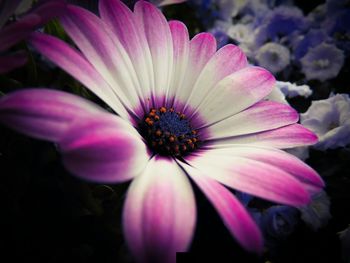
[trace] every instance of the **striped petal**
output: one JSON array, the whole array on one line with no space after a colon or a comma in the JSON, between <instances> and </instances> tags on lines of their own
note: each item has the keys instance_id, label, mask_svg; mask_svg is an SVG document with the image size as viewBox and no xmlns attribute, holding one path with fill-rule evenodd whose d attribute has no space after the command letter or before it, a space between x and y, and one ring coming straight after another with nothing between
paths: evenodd
<instances>
[{"instance_id":1,"label":"striped petal","mask_svg":"<svg viewBox=\"0 0 350 263\"><path fill-rule=\"evenodd\" d=\"M173 63L174 63L171 82L170 85L167 96L168 100L168 106L172 106L175 97L180 87L182 87L187 68L189 57L189 34L186 26L182 22L178 21L170 21L169 24L172 36L173 44L173 56L174 54Z\"/></svg>"},{"instance_id":2,"label":"striped petal","mask_svg":"<svg viewBox=\"0 0 350 263\"><path fill-rule=\"evenodd\" d=\"M38 51L78 80L90 90L104 101L116 112L126 120L128 118L128 114L118 98L111 88L91 64L85 59L81 53L61 40L51 36L39 33L33 33L29 40L30 42Z\"/></svg>"},{"instance_id":3,"label":"striped petal","mask_svg":"<svg viewBox=\"0 0 350 263\"><path fill-rule=\"evenodd\" d=\"M215 53L217 47L215 37L208 33L200 33L193 37L190 42L189 51L189 58L185 77L182 85L178 87L176 97L181 103L185 103L192 91L193 87L206 64ZM178 109L177 105L174 106Z\"/></svg>"},{"instance_id":4,"label":"striped petal","mask_svg":"<svg viewBox=\"0 0 350 263\"><path fill-rule=\"evenodd\" d=\"M176 262L176 252L181 252L186 251L191 241L195 225L196 213L195 202L193 192L189 181L180 167L176 164L174 160L157 157L153 157L142 174L134 180L129 188L124 206L123 217L123 224L126 240L133 254L139 262Z\"/></svg>"},{"instance_id":5,"label":"striped petal","mask_svg":"<svg viewBox=\"0 0 350 263\"><path fill-rule=\"evenodd\" d=\"M134 111L139 106L140 102L138 91L140 90L138 81L133 66L127 53L113 33L108 30L109 27L99 18L87 10L70 5L67 9L67 14L61 18L62 25L72 39L82 52L87 59L101 75L110 86L112 87L116 94L129 111Z\"/></svg>"},{"instance_id":6,"label":"striped petal","mask_svg":"<svg viewBox=\"0 0 350 263\"><path fill-rule=\"evenodd\" d=\"M299 124L292 124L283 127L271 130L260 132L244 135L230 137L222 139L214 140L212 142L214 147L229 147L233 145L240 144L244 144L258 146L264 146L283 149L309 145L315 144L318 140L317 136L312 132Z\"/></svg>"},{"instance_id":7,"label":"striped petal","mask_svg":"<svg viewBox=\"0 0 350 263\"><path fill-rule=\"evenodd\" d=\"M187 105L191 106L193 108L197 108L203 100L219 81L231 74L247 66L247 59L241 49L234 45L230 44L223 47L215 53L215 54L208 62L200 74L197 80L194 85L191 93L187 101Z\"/></svg>"},{"instance_id":8,"label":"striped petal","mask_svg":"<svg viewBox=\"0 0 350 263\"><path fill-rule=\"evenodd\" d=\"M73 123L59 141L59 145L65 167L72 173L81 178L89 181L101 183L114 183L126 181L140 174L145 167L149 159L149 155L147 152L146 146L136 131L132 126L115 115L109 114L104 114Z\"/></svg>"},{"instance_id":9,"label":"striped petal","mask_svg":"<svg viewBox=\"0 0 350 263\"><path fill-rule=\"evenodd\" d=\"M134 11L137 27L140 29L139 34L144 34L148 44L152 59L154 78L153 96L155 96L154 104L157 107L163 106L165 101L161 98L164 98L170 86L173 63L173 50L171 32L167 21L161 11L151 4L144 1L140 1L135 4Z\"/></svg>"},{"instance_id":10,"label":"striped petal","mask_svg":"<svg viewBox=\"0 0 350 263\"><path fill-rule=\"evenodd\" d=\"M30 136L41 139L56 141L63 135L74 120L91 116L97 114L104 114L104 111L100 108L86 100L74 95L60 91L45 89L25 89L6 95L0 99L0 122L5 125L17 131Z\"/></svg>"},{"instance_id":11,"label":"striped petal","mask_svg":"<svg viewBox=\"0 0 350 263\"><path fill-rule=\"evenodd\" d=\"M215 153L225 156L236 156L245 158L264 163L269 164L282 170L293 176L297 179L304 184L305 188L311 193L319 192L325 185L321 177L317 173L316 171L296 157L281 150L269 147L258 146L254 145L235 145L228 147L219 149L215 149Z\"/></svg>"},{"instance_id":12,"label":"striped petal","mask_svg":"<svg viewBox=\"0 0 350 263\"><path fill-rule=\"evenodd\" d=\"M152 59L146 38L143 34L139 33L139 29L136 24L135 16L132 12L122 1L116 0L99 0L99 8L101 19L107 24L123 46L130 58L136 71L140 83L142 84L141 91L143 98L149 97L151 93L151 90L154 86L154 79Z\"/></svg>"},{"instance_id":13,"label":"striped petal","mask_svg":"<svg viewBox=\"0 0 350 263\"><path fill-rule=\"evenodd\" d=\"M226 227L242 246L249 251L261 253L263 248L263 239L260 230L244 207L236 198L233 194L220 184L214 180L188 165L181 163L182 166L210 201L217 211Z\"/></svg>"},{"instance_id":14,"label":"striped petal","mask_svg":"<svg viewBox=\"0 0 350 263\"><path fill-rule=\"evenodd\" d=\"M255 104L249 108L230 117L222 121L215 123L207 128L210 135L209 138L216 139L225 138L234 136L254 133L278 128L298 122L299 117L298 113L291 107L287 105L270 101L262 101Z\"/></svg>"},{"instance_id":15,"label":"striped petal","mask_svg":"<svg viewBox=\"0 0 350 263\"><path fill-rule=\"evenodd\" d=\"M186 159L190 165L196 168L202 173L224 184L237 190L275 202L295 206L299 206L307 204L310 200L310 196L301 182L291 175L281 169L269 164L234 155L224 155L214 149L212 150L205 150L201 153L197 153L196 156L192 156Z\"/></svg>"},{"instance_id":16,"label":"striped petal","mask_svg":"<svg viewBox=\"0 0 350 263\"><path fill-rule=\"evenodd\" d=\"M270 93L274 85L275 80L271 73L264 69L259 67L250 66L242 69L228 76L219 82L216 86L208 95L197 109L197 110L205 119L209 125L227 118L251 106L262 99Z\"/></svg>"}]
</instances>

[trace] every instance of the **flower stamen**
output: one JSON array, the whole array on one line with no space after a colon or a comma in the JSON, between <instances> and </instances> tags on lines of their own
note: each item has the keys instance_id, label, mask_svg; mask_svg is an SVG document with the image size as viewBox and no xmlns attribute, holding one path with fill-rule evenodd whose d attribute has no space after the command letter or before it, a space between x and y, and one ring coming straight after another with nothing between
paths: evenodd
<instances>
[{"instance_id":1,"label":"flower stamen","mask_svg":"<svg viewBox=\"0 0 350 263\"><path fill-rule=\"evenodd\" d=\"M153 151L158 154L169 156L174 156L178 157L186 155L199 147L200 141L197 130L193 129L189 121L184 113L176 111L174 108L168 108L163 106L157 109L152 108L144 117L139 124L139 131Z\"/></svg>"}]
</instances>

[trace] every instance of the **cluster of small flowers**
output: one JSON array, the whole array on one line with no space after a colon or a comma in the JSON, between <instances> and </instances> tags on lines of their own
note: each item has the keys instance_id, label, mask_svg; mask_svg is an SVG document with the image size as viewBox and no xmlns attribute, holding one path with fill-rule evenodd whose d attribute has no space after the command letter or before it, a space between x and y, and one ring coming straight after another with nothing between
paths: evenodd
<instances>
[{"instance_id":1,"label":"cluster of small flowers","mask_svg":"<svg viewBox=\"0 0 350 263\"><path fill-rule=\"evenodd\" d=\"M266 68L275 74L281 81L277 81L275 89L266 99L288 104L289 99L294 97L315 98L308 110L300 115L300 123L316 133L319 139L318 144L308 147L299 147L287 151L306 161L309 156L309 148L323 151L350 146L350 100L348 94L336 94L336 88L332 82L339 74L349 59L350 43L350 14L349 1L343 0L327 0L324 4L317 6L307 14L293 4L293 0L250 0L234 1L212 0L209 4L206 0L206 7L210 6L215 11L213 16L207 16L204 25L211 24L209 30L214 34L220 46L231 42L240 46L246 53L250 62ZM301 219L314 230L326 225L331 216L329 211L330 201L326 193L322 192L314 196L312 204L299 210L288 206L272 206L262 211L250 207L250 211L263 230L268 246L273 247L279 241L292 233ZM314 85L322 86L326 82L330 89L331 93L328 98L317 95ZM242 194L240 199L248 206L252 197Z\"/></svg>"},{"instance_id":2,"label":"cluster of small flowers","mask_svg":"<svg viewBox=\"0 0 350 263\"><path fill-rule=\"evenodd\" d=\"M265 0L253 1L249 0L241 1L229 1L213 0L212 6L216 6L215 15L211 18L217 18L210 29L217 37L222 46L232 40L236 43L245 51L252 63L260 65L281 76L290 76L291 71L301 71L304 75L306 80L315 80L324 81L336 77L340 71L349 52L349 30L347 26L350 16L350 9L346 8L346 1L337 1L329 0L326 4L318 6L306 16L301 10L293 5L293 1L273 1Z\"/></svg>"},{"instance_id":3,"label":"cluster of small flowers","mask_svg":"<svg viewBox=\"0 0 350 263\"><path fill-rule=\"evenodd\" d=\"M350 47L350 34L349 30L350 9L346 0L327 0L325 4L317 6L307 14L293 4L293 0L274 1L268 0L250 1L252 0L236 1L208 0L201 4L200 10L205 10L206 15L211 7L214 11L211 16L206 16L204 25L212 25L208 29L216 36L218 43L222 46L230 42L237 44L245 51L251 63L264 67L276 74L277 78L285 81L277 81L275 90L270 94L268 99L288 104L288 99L299 96L307 98L314 92L309 86L310 81L318 81L324 83L337 77L348 59ZM347 95L336 95L332 93L327 100L313 101L308 111L301 116L301 123L316 133L319 137L320 142L313 147L320 150L332 149L349 145L350 129L347 117L350 113L350 102ZM306 148L292 150L304 159L308 156ZM286 82L291 79L294 83ZM295 85L300 82L304 85ZM317 94L313 97L319 98ZM334 90L335 86L329 89Z\"/></svg>"}]
</instances>

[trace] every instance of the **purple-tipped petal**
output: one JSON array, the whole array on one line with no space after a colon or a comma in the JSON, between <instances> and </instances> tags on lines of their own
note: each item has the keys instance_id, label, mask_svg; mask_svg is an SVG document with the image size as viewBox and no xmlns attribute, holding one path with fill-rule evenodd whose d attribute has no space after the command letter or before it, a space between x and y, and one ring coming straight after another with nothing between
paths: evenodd
<instances>
[{"instance_id":1,"label":"purple-tipped petal","mask_svg":"<svg viewBox=\"0 0 350 263\"><path fill-rule=\"evenodd\" d=\"M179 100L183 102L186 102L188 98L192 91L193 87L197 80L200 74L207 63L215 53L217 48L216 41L213 35L206 33L200 33L193 37L190 42L189 53L189 58L185 77L182 86L178 88L177 94L176 95Z\"/></svg>"},{"instance_id":2,"label":"purple-tipped petal","mask_svg":"<svg viewBox=\"0 0 350 263\"><path fill-rule=\"evenodd\" d=\"M0 56L0 74L3 73L5 73L22 66L27 63L27 53L24 51L19 51L17 52Z\"/></svg>"},{"instance_id":3,"label":"purple-tipped petal","mask_svg":"<svg viewBox=\"0 0 350 263\"><path fill-rule=\"evenodd\" d=\"M140 101L139 95L140 87L135 71L128 55L118 39L106 24L98 17L92 13L82 8L70 5L67 9L67 14L61 17L61 23L68 34L73 40L86 58L102 76L105 80L113 89L122 102L130 111L134 111L139 105Z\"/></svg>"},{"instance_id":4,"label":"purple-tipped petal","mask_svg":"<svg viewBox=\"0 0 350 263\"><path fill-rule=\"evenodd\" d=\"M21 133L41 139L57 141L68 128L72 121L78 118L85 118L94 114L100 114L105 112L103 110L90 102L77 96L67 93L59 91L46 89L26 89L6 95L0 99L0 122L5 125Z\"/></svg>"},{"instance_id":5,"label":"purple-tipped petal","mask_svg":"<svg viewBox=\"0 0 350 263\"><path fill-rule=\"evenodd\" d=\"M198 153L199 156L187 158L189 163L201 172L206 175L228 186L240 191L269 200L279 203L295 206L300 206L309 203L310 197L302 183L293 176L278 168L269 164L233 155L223 155L219 150L204 150L203 153Z\"/></svg>"},{"instance_id":6,"label":"purple-tipped petal","mask_svg":"<svg viewBox=\"0 0 350 263\"><path fill-rule=\"evenodd\" d=\"M194 196L190 183L182 169L176 164L174 160L158 157L154 157L150 161L143 174L136 178L132 183L128 191L124 206L123 219L124 232L129 248L138 261L143 262L165 263L170 262L176 262L176 252L181 252L186 251L191 241L195 225L196 217L196 212Z\"/></svg>"},{"instance_id":7,"label":"purple-tipped petal","mask_svg":"<svg viewBox=\"0 0 350 263\"><path fill-rule=\"evenodd\" d=\"M116 116L104 114L73 123L58 143L63 156L63 162L67 170L79 177L89 181L104 183L113 183L126 181L140 174L145 167L149 159L149 155L146 146L134 128L129 124Z\"/></svg>"},{"instance_id":8,"label":"purple-tipped petal","mask_svg":"<svg viewBox=\"0 0 350 263\"><path fill-rule=\"evenodd\" d=\"M225 225L231 233L246 250L258 253L261 253L263 248L263 241L261 233L258 227L254 221L241 203L237 200L233 194L220 184L211 178L206 176L197 170L183 163L180 165L182 165L189 175L204 193L216 209L223 221Z\"/></svg>"},{"instance_id":9,"label":"purple-tipped petal","mask_svg":"<svg viewBox=\"0 0 350 263\"><path fill-rule=\"evenodd\" d=\"M278 128L298 122L299 115L293 108L287 105L271 101L262 101L255 104L249 108L230 117L207 127L209 134L209 138L214 139L218 139L241 135L254 133Z\"/></svg>"},{"instance_id":10,"label":"purple-tipped petal","mask_svg":"<svg viewBox=\"0 0 350 263\"><path fill-rule=\"evenodd\" d=\"M318 192L323 188L325 184L322 179L317 173L316 171L296 157L281 150L273 148L251 145L236 145L225 148L214 150L218 153L227 156L232 155L249 159L261 162L272 165L290 174L300 181L311 193Z\"/></svg>"},{"instance_id":11,"label":"purple-tipped petal","mask_svg":"<svg viewBox=\"0 0 350 263\"><path fill-rule=\"evenodd\" d=\"M154 86L154 79L152 59L145 35L138 32L141 28L137 28L135 17L131 10L121 1L117 0L99 0L99 11L101 18L110 28L117 37L127 52L137 73L137 77L139 78L139 82L142 83L142 87L141 91L145 98L151 94L151 90Z\"/></svg>"},{"instance_id":12,"label":"purple-tipped petal","mask_svg":"<svg viewBox=\"0 0 350 263\"><path fill-rule=\"evenodd\" d=\"M145 35L152 58L153 65L154 79L155 83L154 84L153 95L157 97L166 95L168 88L169 90L173 64L173 50L171 32L168 23L166 19L159 9L158 9L153 5L145 1L140 1L135 4L134 11L137 26L140 28L139 33Z\"/></svg>"},{"instance_id":13,"label":"purple-tipped petal","mask_svg":"<svg viewBox=\"0 0 350 263\"><path fill-rule=\"evenodd\" d=\"M197 109L205 119L208 125L227 118L251 106L265 97L270 93L275 83L275 79L272 74L263 68L250 66L251 67L246 67L226 77L217 84L205 98Z\"/></svg>"},{"instance_id":14,"label":"purple-tipped petal","mask_svg":"<svg viewBox=\"0 0 350 263\"><path fill-rule=\"evenodd\" d=\"M191 94L187 101L188 105L189 105L193 108L197 108L198 106L219 81L231 74L247 66L247 59L242 50L237 46L230 44L225 46L218 50L215 54L208 62L200 74L196 82L193 87Z\"/></svg>"},{"instance_id":15,"label":"purple-tipped petal","mask_svg":"<svg viewBox=\"0 0 350 263\"><path fill-rule=\"evenodd\" d=\"M238 144L245 144L257 146L264 146L283 149L287 148L291 148L315 144L318 140L317 136L312 132L299 124L292 124L290 125L275 129L256 133L232 137L218 140L213 142L214 147L223 147L230 146Z\"/></svg>"},{"instance_id":16,"label":"purple-tipped petal","mask_svg":"<svg viewBox=\"0 0 350 263\"><path fill-rule=\"evenodd\" d=\"M187 68L189 57L189 34L186 26L182 22L178 21L170 21L169 26L171 31L173 43L173 55L174 55L173 59L174 63L172 77L169 90L167 96L170 101L170 107L179 87L182 87Z\"/></svg>"},{"instance_id":17,"label":"purple-tipped petal","mask_svg":"<svg viewBox=\"0 0 350 263\"><path fill-rule=\"evenodd\" d=\"M101 76L83 56L80 52L70 46L61 40L51 36L40 33L33 33L28 41L41 53L49 59L74 77L104 101L115 111L121 116L126 119L128 115L124 107L121 103L116 95L111 88Z\"/></svg>"}]
</instances>

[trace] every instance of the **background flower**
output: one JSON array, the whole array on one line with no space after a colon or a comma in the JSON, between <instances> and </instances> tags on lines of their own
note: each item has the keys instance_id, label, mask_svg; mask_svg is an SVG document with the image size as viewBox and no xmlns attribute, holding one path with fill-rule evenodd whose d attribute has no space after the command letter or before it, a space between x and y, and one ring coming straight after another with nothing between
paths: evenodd
<instances>
[{"instance_id":1,"label":"background flower","mask_svg":"<svg viewBox=\"0 0 350 263\"><path fill-rule=\"evenodd\" d=\"M350 102L348 94L336 94L325 100L313 101L308 111L301 115L301 123L316 133L319 138L319 141L314 147L321 150L332 149L345 146L350 143Z\"/></svg>"},{"instance_id":2,"label":"background flower","mask_svg":"<svg viewBox=\"0 0 350 263\"><path fill-rule=\"evenodd\" d=\"M300 60L302 65L302 71L305 75L307 79L316 79L322 81L332 78L336 77L343 65L344 61L344 55L343 51L339 49L332 45L322 43L314 48L310 48L306 55Z\"/></svg>"},{"instance_id":3,"label":"background flower","mask_svg":"<svg viewBox=\"0 0 350 263\"><path fill-rule=\"evenodd\" d=\"M36 29L44 24L52 18L59 15L64 10L64 3L60 1L51 0L53 1L47 1L37 5L34 9L17 21L4 26L9 16L13 14L16 9L21 3L21 1L2 1L2 4L0 12L1 17L0 24L0 53L5 51L25 38ZM23 51L18 51L18 52L2 55L0 58L0 73L8 72L15 68L19 67L26 63L27 59L27 54Z\"/></svg>"},{"instance_id":4,"label":"background flower","mask_svg":"<svg viewBox=\"0 0 350 263\"><path fill-rule=\"evenodd\" d=\"M268 69L274 73L277 73L283 70L290 62L290 54L289 50L285 47L276 43L268 43L259 48L255 57L259 65Z\"/></svg>"}]
</instances>

